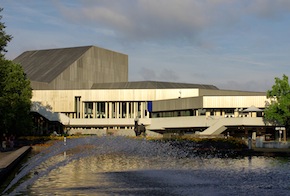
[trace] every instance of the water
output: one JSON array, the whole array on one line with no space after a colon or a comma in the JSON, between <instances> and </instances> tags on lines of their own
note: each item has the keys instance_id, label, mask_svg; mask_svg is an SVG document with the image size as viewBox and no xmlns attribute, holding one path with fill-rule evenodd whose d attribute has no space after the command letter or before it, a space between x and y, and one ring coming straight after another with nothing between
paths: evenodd
<instances>
[{"instance_id":1,"label":"water","mask_svg":"<svg viewBox=\"0 0 290 196\"><path fill-rule=\"evenodd\" d=\"M66 145L62 142L58 142L30 159L7 187L2 194L7 195L290 195L290 166L289 159L285 158L255 157L219 158L211 155L205 156L198 156L193 153L176 148L168 143L133 139L122 137L87 137L67 140Z\"/></svg>"}]
</instances>

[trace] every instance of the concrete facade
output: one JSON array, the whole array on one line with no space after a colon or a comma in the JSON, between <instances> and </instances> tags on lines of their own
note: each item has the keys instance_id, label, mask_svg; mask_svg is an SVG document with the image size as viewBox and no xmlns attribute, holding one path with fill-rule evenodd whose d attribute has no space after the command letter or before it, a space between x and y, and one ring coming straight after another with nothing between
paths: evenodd
<instances>
[{"instance_id":1,"label":"concrete facade","mask_svg":"<svg viewBox=\"0 0 290 196\"><path fill-rule=\"evenodd\" d=\"M69 119L63 122L75 132L81 132L85 129L88 133L92 128L95 132L99 132L104 129L133 130L135 119L144 124L148 130L154 131L162 133L176 129L187 129L199 134L212 135L222 134L229 127L249 126L252 127L265 127L261 112L243 112L248 108L253 105L261 110L265 108L266 95L262 93L244 92L245 96L228 96L229 91L221 91L227 95L221 96L220 90L215 90L219 96L207 96L203 93L201 97L198 89L119 89L95 90L60 90L56 91L52 90L33 91L33 96L32 101L39 102L43 105L53 108L53 112L58 112L66 115ZM176 97L181 91L185 98ZM243 94L243 92L239 92L235 91L236 94Z\"/></svg>"},{"instance_id":2,"label":"concrete facade","mask_svg":"<svg viewBox=\"0 0 290 196\"><path fill-rule=\"evenodd\" d=\"M68 89L90 89L94 83L101 83L124 82L128 82L128 56L124 54L93 46L87 46L85 47L55 49L25 52L16 58L14 62L19 63L23 66L24 70L31 81L32 88L35 90L40 90L49 89L53 90Z\"/></svg>"},{"instance_id":3,"label":"concrete facade","mask_svg":"<svg viewBox=\"0 0 290 196\"><path fill-rule=\"evenodd\" d=\"M159 133L164 133L172 131L179 131L202 135L211 135L228 134L242 129L245 133L249 130L263 134L267 128L263 120L263 110L267 100L265 92L251 92L227 90L221 90L212 85L146 81L140 82L128 82L128 56L123 54L92 46L67 49L25 52L14 60L22 65L32 81L33 93L32 102L47 108L51 108L50 113L59 115L47 114L47 110L41 110L40 107L32 109L48 119L54 115L54 121L58 120L72 133L106 133L110 130L118 130L122 132L131 134L136 120L145 125L147 130ZM50 58L49 64L43 63L36 74L32 71L34 67L38 67L38 57L44 62ZM260 111L243 111L252 106ZM52 55L56 57L55 62L51 59ZM74 56L67 57L71 52Z\"/></svg>"}]
</instances>

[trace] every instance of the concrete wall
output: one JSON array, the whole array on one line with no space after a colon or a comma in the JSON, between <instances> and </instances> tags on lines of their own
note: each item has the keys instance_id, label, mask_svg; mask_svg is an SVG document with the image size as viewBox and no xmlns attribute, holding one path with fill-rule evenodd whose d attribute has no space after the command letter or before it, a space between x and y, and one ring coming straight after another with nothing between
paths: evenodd
<instances>
[{"instance_id":1,"label":"concrete wall","mask_svg":"<svg viewBox=\"0 0 290 196\"><path fill-rule=\"evenodd\" d=\"M246 91L228 90L222 90L204 89L199 89L199 95L202 96L266 96L266 92L256 92Z\"/></svg>"},{"instance_id":2,"label":"concrete wall","mask_svg":"<svg viewBox=\"0 0 290 196\"><path fill-rule=\"evenodd\" d=\"M260 108L265 108L265 104L267 99L266 96L204 96L203 99L203 107L206 108L247 108L253 105L254 106Z\"/></svg>"},{"instance_id":3,"label":"concrete wall","mask_svg":"<svg viewBox=\"0 0 290 196\"><path fill-rule=\"evenodd\" d=\"M96 101L152 101L157 100L178 98L179 93L180 89L106 89L98 90L92 89L90 90L37 90L33 90L33 94L32 101L41 102L44 106L48 105L51 106L54 112L74 112L75 108L75 96L81 96L81 102ZM197 89L182 89L182 93L184 97L197 96Z\"/></svg>"},{"instance_id":4,"label":"concrete wall","mask_svg":"<svg viewBox=\"0 0 290 196\"><path fill-rule=\"evenodd\" d=\"M180 110L191 109L212 108L216 109L223 108L247 108L253 105L259 108L264 108L265 106L265 101L267 100L266 96L259 96L254 95L250 96L210 96L196 97L176 99L166 100L162 100L154 101L153 104L153 111L169 111Z\"/></svg>"},{"instance_id":5,"label":"concrete wall","mask_svg":"<svg viewBox=\"0 0 290 196\"><path fill-rule=\"evenodd\" d=\"M265 106L266 96L210 96L198 97L197 90L195 89L182 89L184 98L177 99L176 97L179 93L179 89L106 89L97 90L92 89L90 90L34 90L32 100L34 102L41 102L43 106L50 106L53 112L75 112L75 97L81 97L81 103L86 102L107 101L113 102L132 101L153 101L153 111L170 111L179 110L209 108L209 109L242 108L247 108L253 105L259 108L264 108ZM83 111L83 105L81 104L81 111ZM224 115L223 113L218 115Z\"/></svg>"},{"instance_id":6,"label":"concrete wall","mask_svg":"<svg viewBox=\"0 0 290 196\"><path fill-rule=\"evenodd\" d=\"M100 83L123 82L128 82L128 57L127 55L104 49L93 46L89 50L85 52L83 56L73 63L50 83L32 82L33 89L53 89L57 90L62 89L90 89L94 83Z\"/></svg>"},{"instance_id":7,"label":"concrete wall","mask_svg":"<svg viewBox=\"0 0 290 196\"><path fill-rule=\"evenodd\" d=\"M31 81L31 88L34 89L51 89L51 86L47 83L43 82Z\"/></svg>"},{"instance_id":8,"label":"concrete wall","mask_svg":"<svg viewBox=\"0 0 290 196\"><path fill-rule=\"evenodd\" d=\"M202 108L203 106L203 98L201 97L192 97L190 98L185 98L169 100L164 100L154 101L153 104L153 112L158 111L166 111L183 110L197 108Z\"/></svg>"}]
</instances>

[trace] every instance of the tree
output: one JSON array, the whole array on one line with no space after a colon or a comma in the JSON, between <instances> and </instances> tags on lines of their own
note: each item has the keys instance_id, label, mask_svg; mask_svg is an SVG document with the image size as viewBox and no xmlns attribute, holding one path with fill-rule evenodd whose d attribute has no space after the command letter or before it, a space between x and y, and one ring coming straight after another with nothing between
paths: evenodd
<instances>
[{"instance_id":1,"label":"tree","mask_svg":"<svg viewBox=\"0 0 290 196\"><path fill-rule=\"evenodd\" d=\"M6 60L4 55L7 51L5 48L12 37L4 32L5 27L4 23L0 22L0 86L0 133L13 134L18 135L23 134L30 130L32 125L30 113L32 92L30 85L30 82L27 78L20 64L16 64L11 60ZM0 8L0 12L4 9ZM2 19L1 15L0 19Z\"/></svg>"},{"instance_id":2,"label":"tree","mask_svg":"<svg viewBox=\"0 0 290 196\"><path fill-rule=\"evenodd\" d=\"M4 23L0 22L0 56L2 58L4 58L4 53L8 51L4 48L8 45L6 44L11 41L12 37L11 35L7 35L4 30L6 27ZM0 15L0 21L2 20L2 15ZM0 13L3 9L4 8L0 8Z\"/></svg>"},{"instance_id":3,"label":"tree","mask_svg":"<svg viewBox=\"0 0 290 196\"><path fill-rule=\"evenodd\" d=\"M290 88L287 75L283 75L282 79L276 77L275 80L275 84L273 85L271 90L267 91L267 98L270 100L266 104L264 117L266 121L276 126L285 126L286 130L290 130L289 128L290 124Z\"/></svg>"}]
</instances>

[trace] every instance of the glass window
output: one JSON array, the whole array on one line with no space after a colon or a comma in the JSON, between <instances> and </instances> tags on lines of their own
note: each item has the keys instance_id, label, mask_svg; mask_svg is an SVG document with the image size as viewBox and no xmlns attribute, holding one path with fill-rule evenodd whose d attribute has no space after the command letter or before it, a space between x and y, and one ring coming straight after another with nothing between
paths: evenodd
<instances>
[{"instance_id":1,"label":"glass window","mask_svg":"<svg viewBox=\"0 0 290 196\"><path fill-rule=\"evenodd\" d=\"M105 102L97 102L96 115L97 118L105 118Z\"/></svg>"},{"instance_id":2,"label":"glass window","mask_svg":"<svg viewBox=\"0 0 290 196\"><path fill-rule=\"evenodd\" d=\"M127 110L126 102L121 102L120 106L121 105L123 106L121 107L122 109L121 113L122 117L122 118L126 118Z\"/></svg>"},{"instance_id":3,"label":"glass window","mask_svg":"<svg viewBox=\"0 0 290 196\"><path fill-rule=\"evenodd\" d=\"M93 102L85 102L85 118L93 118L92 113L93 115Z\"/></svg>"}]
</instances>

